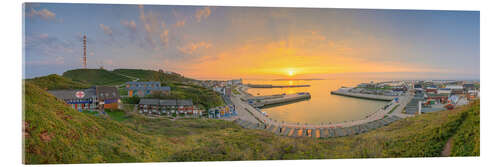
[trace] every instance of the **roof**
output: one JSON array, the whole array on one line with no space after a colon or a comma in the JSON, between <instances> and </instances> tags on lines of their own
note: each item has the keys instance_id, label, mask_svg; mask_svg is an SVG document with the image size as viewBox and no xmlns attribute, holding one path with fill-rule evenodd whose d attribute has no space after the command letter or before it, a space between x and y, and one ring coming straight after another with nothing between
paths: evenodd
<instances>
[{"instance_id":1,"label":"roof","mask_svg":"<svg viewBox=\"0 0 500 167\"><path fill-rule=\"evenodd\" d=\"M130 82L126 82L126 84L160 84L160 82L158 81L128 81Z\"/></svg>"},{"instance_id":2,"label":"roof","mask_svg":"<svg viewBox=\"0 0 500 167\"><path fill-rule=\"evenodd\" d=\"M441 93L439 94L427 94L428 96L433 97L441 97L446 96L447 97L450 95L447 93Z\"/></svg>"},{"instance_id":3,"label":"roof","mask_svg":"<svg viewBox=\"0 0 500 167\"><path fill-rule=\"evenodd\" d=\"M140 99L140 100L139 104L152 105L157 105L161 102L160 101L159 99Z\"/></svg>"},{"instance_id":4,"label":"roof","mask_svg":"<svg viewBox=\"0 0 500 167\"><path fill-rule=\"evenodd\" d=\"M192 100L174 100L164 99L166 100L160 99L141 99L139 103L139 104L150 105L181 105L188 106L193 105L193 104Z\"/></svg>"},{"instance_id":5,"label":"roof","mask_svg":"<svg viewBox=\"0 0 500 167\"><path fill-rule=\"evenodd\" d=\"M100 99L115 99L119 98L119 93L117 88L116 87L108 86L97 86L95 89L97 94Z\"/></svg>"},{"instance_id":6,"label":"roof","mask_svg":"<svg viewBox=\"0 0 500 167\"><path fill-rule=\"evenodd\" d=\"M171 89L170 87L166 86L164 87L130 87L126 89L131 90L148 90L163 91L170 91Z\"/></svg>"},{"instance_id":7,"label":"roof","mask_svg":"<svg viewBox=\"0 0 500 167\"><path fill-rule=\"evenodd\" d=\"M48 92L56 97L60 99L67 100L86 99L91 98L96 96L96 90L92 88L88 88L90 89L85 89L67 90L49 90ZM76 92L78 92L79 91L83 91L85 95L81 98L76 97Z\"/></svg>"},{"instance_id":8,"label":"roof","mask_svg":"<svg viewBox=\"0 0 500 167\"><path fill-rule=\"evenodd\" d=\"M176 105L176 103L177 105L176 100L160 100L159 104L160 102L160 105Z\"/></svg>"},{"instance_id":9,"label":"roof","mask_svg":"<svg viewBox=\"0 0 500 167\"><path fill-rule=\"evenodd\" d=\"M193 105L193 104L192 100L177 100L177 105L184 105L188 106L189 105Z\"/></svg>"},{"instance_id":10,"label":"roof","mask_svg":"<svg viewBox=\"0 0 500 167\"><path fill-rule=\"evenodd\" d=\"M463 84L463 87L474 87L474 84Z\"/></svg>"}]
</instances>

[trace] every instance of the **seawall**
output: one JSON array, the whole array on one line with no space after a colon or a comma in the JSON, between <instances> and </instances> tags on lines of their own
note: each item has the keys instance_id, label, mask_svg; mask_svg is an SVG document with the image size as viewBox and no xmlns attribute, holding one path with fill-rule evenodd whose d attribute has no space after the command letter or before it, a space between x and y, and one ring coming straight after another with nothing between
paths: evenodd
<instances>
[{"instance_id":1,"label":"seawall","mask_svg":"<svg viewBox=\"0 0 500 167\"><path fill-rule=\"evenodd\" d=\"M351 97L366 99L375 100L388 101L392 101L397 96L388 96L380 95L366 94L356 93L352 93L345 91L337 90L335 91L331 91L331 94L338 95L346 96Z\"/></svg>"}]
</instances>

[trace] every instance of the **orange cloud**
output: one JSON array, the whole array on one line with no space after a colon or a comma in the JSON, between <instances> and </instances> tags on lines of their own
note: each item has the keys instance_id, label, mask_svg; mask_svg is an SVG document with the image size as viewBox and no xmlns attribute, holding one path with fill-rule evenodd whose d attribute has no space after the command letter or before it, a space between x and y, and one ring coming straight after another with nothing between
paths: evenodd
<instances>
[{"instance_id":1,"label":"orange cloud","mask_svg":"<svg viewBox=\"0 0 500 167\"><path fill-rule=\"evenodd\" d=\"M103 24L101 24L99 25L102 30L103 30L105 34L112 36L112 31L110 27Z\"/></svg>"},{"instance_id":2,"label":"orange cloud","mask_svg":"<svg viewBox=\"0 0 500 167\"><path fill-rule=\"evenodd\" d=\"M198 50L204 48L206 49L212 47L212 45L211 43L202 41L203 42L191 43L187 44L181 47L178 47L178 50L183 53L186 54L192 55L194 53Z\"/></svg>"},{"instance_id":3,"label":"orange cloud","mask_svg":"<svg viewBox=\"0 0 500 167\"><path fill-rule=\"evenodd\" d=\"M177 21L176 24L177 27L181 27L185 25L185 20L180 20L182 21Z\"/></svg>"},{"instance_id":4,"label":"orange cloud","mask_svg":"<svg viewBox=\"0 0 500 167\"><path fill-rule=\"evenodd\" d=\"M211 15L211 8L209 7L205 7L196 11L196 15L195 16L198 22L199 22L203 19L205 19L209 16Z\"/></svg>"}]
</instances>

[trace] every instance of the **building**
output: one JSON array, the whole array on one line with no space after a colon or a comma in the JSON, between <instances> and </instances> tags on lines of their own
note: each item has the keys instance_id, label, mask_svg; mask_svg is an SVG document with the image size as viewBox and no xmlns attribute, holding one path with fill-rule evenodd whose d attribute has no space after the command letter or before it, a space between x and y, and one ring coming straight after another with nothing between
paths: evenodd
<instances>
[{"instance_id":1,"label":"building","mask_svg":"<svg viewBox=\"0 0 500 167\"><path fill-rule=\"evenodd\" d=\"M461 85L446 85L445 88L454 89L462 89L465 88Z\"/></svg>"},{"instance_id":2,"label":"building","mask_svg":"<svg viewBox=\"0 0 500 167\"><path fill-rule=\"evenodd\" d=\"M118 89L116 87L106 86L97 86L96 88L95 86L97 98L98 100L100 105L103 105L103 108L106 109L117 109L120 101L120 98Z\"/></svg>"},{"instance_id":3,"label":"building","mask_svg":"<svg viewBox=\"0 0 500 167\"><path fill-rule=\"evenodd\" d=\"M232 91L231 87L225 87L224 92L224 96L230 97L232 92Z\"/></svg>"},{"instance_id":4,"label":"building","mask_svg":"<svg viewBox=\"0 0 500 167\"><path fill-rule=\"evenodd\" d=\"M80 111L85 110L113 109L117 109L120 102L118 89L116 87L104 86L94 86L87 89L63 90L49 90L48 92L53 95L59 99L64 101L67 105L75 109Z\"/></svg>"},{"instance_id":5,"label":"building","mask_svg":"<svg viewBox=\"0 0 500 167\"><path fill-rule=\"evenodd\" d=\"M437 94L451 94L452 89L448 88L440 88L437 90Z\"/></svg>"},{"instance_id":6,"label":"building","mask_svg":"<svg viewBox=\"0 0 500 167\"><path fill-rule=\"evenodd\" d=\"M126 87L128 92L128 96L130 97L134 96L143 97L156 93L168 95L170 93L171 89L170 87L166 86L162 87L160 82L156 81L144 82L138 82L134 81L132 82L128 82L126 83Z\"/></svg>"},{"instance_id":7,"label":"building","mask_svg":"<svg viewBox=\"0 0 500 167\"><path fill-rule=\"evenodd\" d=\"M65 102L66 104L74 109L81 111L84 110L97 110L99 105L96 94L96 90L91 88L87 89L73 90L49 90L48 92L57 98Z\"/></svg>"},{"instance_id":8,"label":"building","mask_svg":"<svg viewBox=\"0 0 500 167\"><path fill-rule=\"evenodd\" d=\"M475 89L475 85L473 84L466 83L468 84L463 84L463 88L466 90L474 90Z\"/></svg>"},{"instance_id":9,"label":"building","mask_svg":"<svg viewBox=\"0 0 500 167\"><path fill-rule=\"evenodd\" d=\"M450 94L441 93L443 94L428 94L427 100L428 98L429 100L432 99L439 103L447 103L449 95Z\"/></svg>"},{"instance_id":10,"label":"building","mask_svg":"<svg viewBox=\"0 0 500 167\"><path fill-rule=\"evenodd\" d=\"M240 79L236 79L227 81L229 85L241 85L243 83L241 77Z\"/></svg>"},{"instance_id":11,"label":"building","mask_svg":"<svg viewBox=\"0 0 500 167\"><path fill-rule=\"evenodd\" d=\"M198 108L193 104L192 100L185 100L163 99L141 99L138 105L138 107L139 113L143 114L164 115L173 115L178 116L180 115L185 116L189 116L198 117L202 116L203 112L202 110Z\"/></svg>"}]
</instances>

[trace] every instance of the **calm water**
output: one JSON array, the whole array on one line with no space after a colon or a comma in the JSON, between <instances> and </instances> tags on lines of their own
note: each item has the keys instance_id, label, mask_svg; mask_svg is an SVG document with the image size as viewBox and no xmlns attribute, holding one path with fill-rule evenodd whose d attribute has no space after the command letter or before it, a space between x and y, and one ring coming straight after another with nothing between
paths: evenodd
<instances>
[{"instance_id":1,"label":"calm water","mask_svg":"<svg viewBox=\"0 0 500 167\"><path fill-rule=\"evenodd\" d=\"M301 85L306 84L311 85L310 87L288 88L252 88L248 89L249 93L255 96L277 94L285 93L290 94L300 92L311 92L311 99L294 103L266 108L261 111L265 111L272 119L282 121L295 123L296 122L314 124L333 122L339 122L360 119L372 112L384 106L388 102L360 99L335 95L331 95L330 91L335 90L343 86L354 86L360 83L370 81L358 80L342 80L295 80L283 81L261 80L244 80L244 83L259 84L288 85Z\"/></svg>"}]
</instances>

